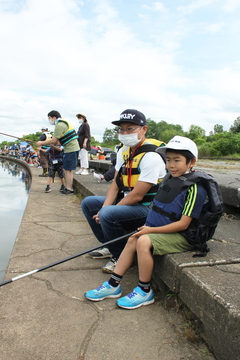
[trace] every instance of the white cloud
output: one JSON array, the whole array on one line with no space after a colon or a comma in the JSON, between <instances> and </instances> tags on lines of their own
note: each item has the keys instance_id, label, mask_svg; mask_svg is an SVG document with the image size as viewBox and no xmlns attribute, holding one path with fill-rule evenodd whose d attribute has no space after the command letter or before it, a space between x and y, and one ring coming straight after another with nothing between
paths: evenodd
<instances>
[{"instance_id":1,"label":"white cloud","mask_svg":"<svg viewBox=\"0 0 240 360\"><path fill-rule=\"evenodd\" d=\"M201 8L203 8L213 3L219 1L217 0L196 0L192 1L188 4L184 6L179 6L177 9L180 13L185 14L189 14Z\"/></svg>"},{"instance_id":2,"label":"white cloud","mask_svg":"<svg viewBox=\"0 0 240 360\"><path fill-rule=\"evenodd\" d=\"M148 10L155 11L165 12L168 11L164 4L161 2L154 2L152 6L151 6L144 4L143 3L142 7Z\"/></svg>"},{"instance_id":3,"label":"white cloud","mask_svg":"<svg viewBox=\"0 0 240 360\"><path fill-rule=\"evenodd\" d=\"M143 20L139 21L135 15L141 11L142 7L134 8L134 23L125 19L124 15L130 6L127 2L123 12L115 7L113 1L99 0L92 2L67 0L26 0L21 7L15 8L17 2L8 3L8 8L3 9L4 2L0 2L0 45L1 49L0 64L1 69L0 88L0 108L1 132L21 136L25 133L37 132L43 125L47 125L47 113L51 110L57 110L77 128L78 122L75 115L80 111L85 112L88 116L92 134L99 140L106 127L111 127L111 122L125 109L130 107L138 109L156 121L165 120L171 123L181 124L186 130L194 123L211 130L216 123L221 123L229 128L229 122L233 123L237 109L236 105L240 72L236 63L236 69L230 63L228 69L216 65L216 71L209 71L205 63L190 74L187 66L178 59L184 54L189 61L194 68L195 60L192 56L192 47L195 43L195 38L190 37L196 28L186 21L184 11L215 3L208 0L188 2L181 15L177 8L166 8L166 2L157 2L144 6L149 8L149 20L148 27L143 27ZM224 23L212 21L212 25L206 29L216 35ZM190 38L193 40L189 49L182 43ZM220 87L220 77L224 82L224 87ZM201 18L199 22L206 24L205 19ZM229 86L226 79L230 79Z\"/></svg>"},{"instance_id":4,"label":"white cloud","mask_svg":"<svg viewBox=\"0 0 240 360\"><path fill-rule=\"evenodd\" d=\"M223 5L223 10L226 11L230 12L234 11L238 8L240 7L240 3L239 0L226 0L225 3L224 7Z\"/></svg>"},{"instance_id":5,"label":"white cloud","mask_svg":"<svg viewBox=\"0 0 240 360\"><path fill-rule=\"evenodd\" d=\"M207 32L214 34L222 30L225 25L225 23L221 22L219 23L215 23L208 26L205 27L207 28L205 28Z\"/></svg>"}]
</instances>

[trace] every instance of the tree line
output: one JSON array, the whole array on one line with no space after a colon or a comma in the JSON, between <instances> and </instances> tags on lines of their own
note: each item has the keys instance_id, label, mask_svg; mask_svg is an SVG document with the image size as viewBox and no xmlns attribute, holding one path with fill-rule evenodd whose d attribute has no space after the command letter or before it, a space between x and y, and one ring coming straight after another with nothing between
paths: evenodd
<instances>
[{"instance_id":1,"label":"tree line","mask_svg":"<svg viewBox=\"0 0 240 360\"><path fill-rule=\"evenodd\" d=\"M197 144L199 152L199 157L203 158L206 157L223 157L240 158L240 117L238 117L228 131L223 131L223 126L218 124L214 125L213 131L210 131L209 135L207 135L204 129L196 125L191 125L188 131L184 131L181 125L174 124L170 124L163 120L158 123L151 119L147 119L147 123L148 129L147 128L146 138L152 138L167 142L176 135L186 136L191 139ZM102 142L97 141L92 135L91 140L91 145L94 146L99 145L103 147L110 147L114 150L115 145L119 144L116 127L111 129L106 128L103 134ZM37 131L35 134L29 134L23 137L22 141L31 141L35 142L39 140L42 133ZM11 146L15 143L19 144L19 141L14 141L10 142L4 141L0 144L0 148L4 148L4 145Z\"/></svg>"},{"instance_id":2,"label":"tree line","mask_svg":"<svg viewBox=\"0 0 240 360\"><path fill-rule=\"evenodd\" d=\"M166 143L176 135L184 136L190 138L197 144L199 152L199 157L226 157L231 155L231 157L240 158L240 117L238 117L228 131L223 131L223 126L218 124L214 125L213 131L210 131L209 135L206 135L206 131L198 125L191 125L188 131L184 131L181 125L174 124L170 124L163 120L157 123L151 119L147 119L147 124L148 128L146 134L146 138L154 138L165 142ZM117 135L116 128L112 129L106 128L103 135L103 146L113 147L119 143Z\"/></svg>"}]
</instances>

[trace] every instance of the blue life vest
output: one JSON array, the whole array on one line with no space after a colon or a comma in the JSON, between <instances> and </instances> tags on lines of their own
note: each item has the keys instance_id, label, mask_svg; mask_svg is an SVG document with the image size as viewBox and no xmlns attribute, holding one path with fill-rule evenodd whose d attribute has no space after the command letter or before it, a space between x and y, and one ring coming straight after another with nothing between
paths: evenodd
<instances>
[{"instance_id":1,"label":"blue life vest","mask_svg":"<svg viewBox=\"0 0 240 360\"><path fill-rule=\"evenodd\" d=\"M183 197L185 197L189 187L199 182L205 187L208 195L208 209L204 208L198 220L193 218L189 226L186 230L179 232L190 244L200 249L203 254L199 256L205 256L209 250L206 243L214 234L215 230L223 212L223 202L221 192L218 184L212 176L199 171L195 171L176 178L172 177L169 173L165 176L159 187L159 189L150 207L150 211L148 215L146 225L149 226L159 226L166 225L166 222L160 223L169 218L168 223L179 221L182 215L183 208L180 204L184 204ZM159 216L160 213L163 216Z\"/></svg>"}]
</instances>

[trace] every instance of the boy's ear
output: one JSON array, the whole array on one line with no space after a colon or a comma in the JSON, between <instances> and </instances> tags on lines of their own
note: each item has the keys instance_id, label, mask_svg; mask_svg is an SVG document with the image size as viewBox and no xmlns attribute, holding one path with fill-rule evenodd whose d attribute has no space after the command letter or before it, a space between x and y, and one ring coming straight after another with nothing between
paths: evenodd
<instances>
[{"instance_id":1,"label":"boy's ear","mask_svg":"<svg viewBox=\"0 0 240 360\"><path fill-rule=\"evenodd\" d=\"M191 168L195 165L196 161L196 158L192 159L190 162L190 166Z\"/></svg>"}]
</instances>

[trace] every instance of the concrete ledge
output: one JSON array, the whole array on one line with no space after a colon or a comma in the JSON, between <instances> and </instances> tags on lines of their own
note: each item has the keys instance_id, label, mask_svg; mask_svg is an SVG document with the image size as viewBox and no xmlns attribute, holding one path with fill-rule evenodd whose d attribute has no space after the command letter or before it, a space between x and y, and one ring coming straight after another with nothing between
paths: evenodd
<instances>
[{"instance_id":1,"label":"concrete ledge","mask_svg":"<svg viewBox=\"0 0 240 360\"><path fill-rule=\"evenodd\" d=\"M240 208L240 172L238 171L217 170L206 168L200 168L196 167L197 170L201 170L206 172L206 173L210 174L216 179L219 184L222 193L223 199L224 204L238 208Z\"/></svg>"},{"instance_id":2,"label":"concrete ledge","mask_svg":"<svg viewBox=\"0 0 240 360\"><path fill-rule=\"evenodd\" d=\"M178 254L169 254L161 257L156 255L154 265L153 278L161 291L166 294L169 289L179 294L184 303L199 317L204 326L208 344L218 360L240 360L240 302L239 298L240 286L240 239L239 235L240 227L240 220L234 220L231 216L223 216L214 235L214 239L209 242L210 251L206 258L192 258L193 252L189 252ZM74 182L79 190L84 196L93 195L105 195L109 187L107 182L97 183L92 176L75 176ZM232 182L236 181L232 188L225 184L229 175L221 180L221 176L212 174L217 180L224 191L224 202L239 209L239 198L236 198L240 187L240 181L236 176L235 180L231 177ZM215 171L207 170L210 174ZM96 162L90 166L94 165L97 168Z\"/></svg>"},{"instance_id":3,"label":"concrete ledge","mask_svg":"<svg viewBox=\"0 0 240 360\"><path fill-rule=\"evenodd\" d=\"M239 172L229 171L231 172L223 171L219 171L207 168L202 168L196 167L196 170L201 170L207 173L212 175L218 181L221 191L222 191L223 201L225 205L236 207L236 208L240 208L240 176ZM89 160L89 167L99 172L104 173L109 170L112 166L111 162L106 160Z\"/></svg>"},{"instance_id":4,"label":"concrete ledge","mask_svg":"<svg viewBox=\"0 0 240 360\"><path fill-rule=\"evenodd\" d=\"M103 172L107 172L113 165L112 165L111 161L107 160L89 160L89 167L93 169L103 173Z\"/></svg>"},{"instance_id":5,"label":"concrete ledge","mask_svg":"<svg viewBox=\"0 0 240 360\"><path fill-rule=\"evenodd\" d=\"M240 264L233 265L221 265L212 267L192 268L187 268L182 271L180 297L189 308L197 315L204 325L208 343L214 354L219 359L232 359L236 360L240 359L240 307L239 300L240 284L239 280L240 276Z\"/></svg>"}]
</instances>

